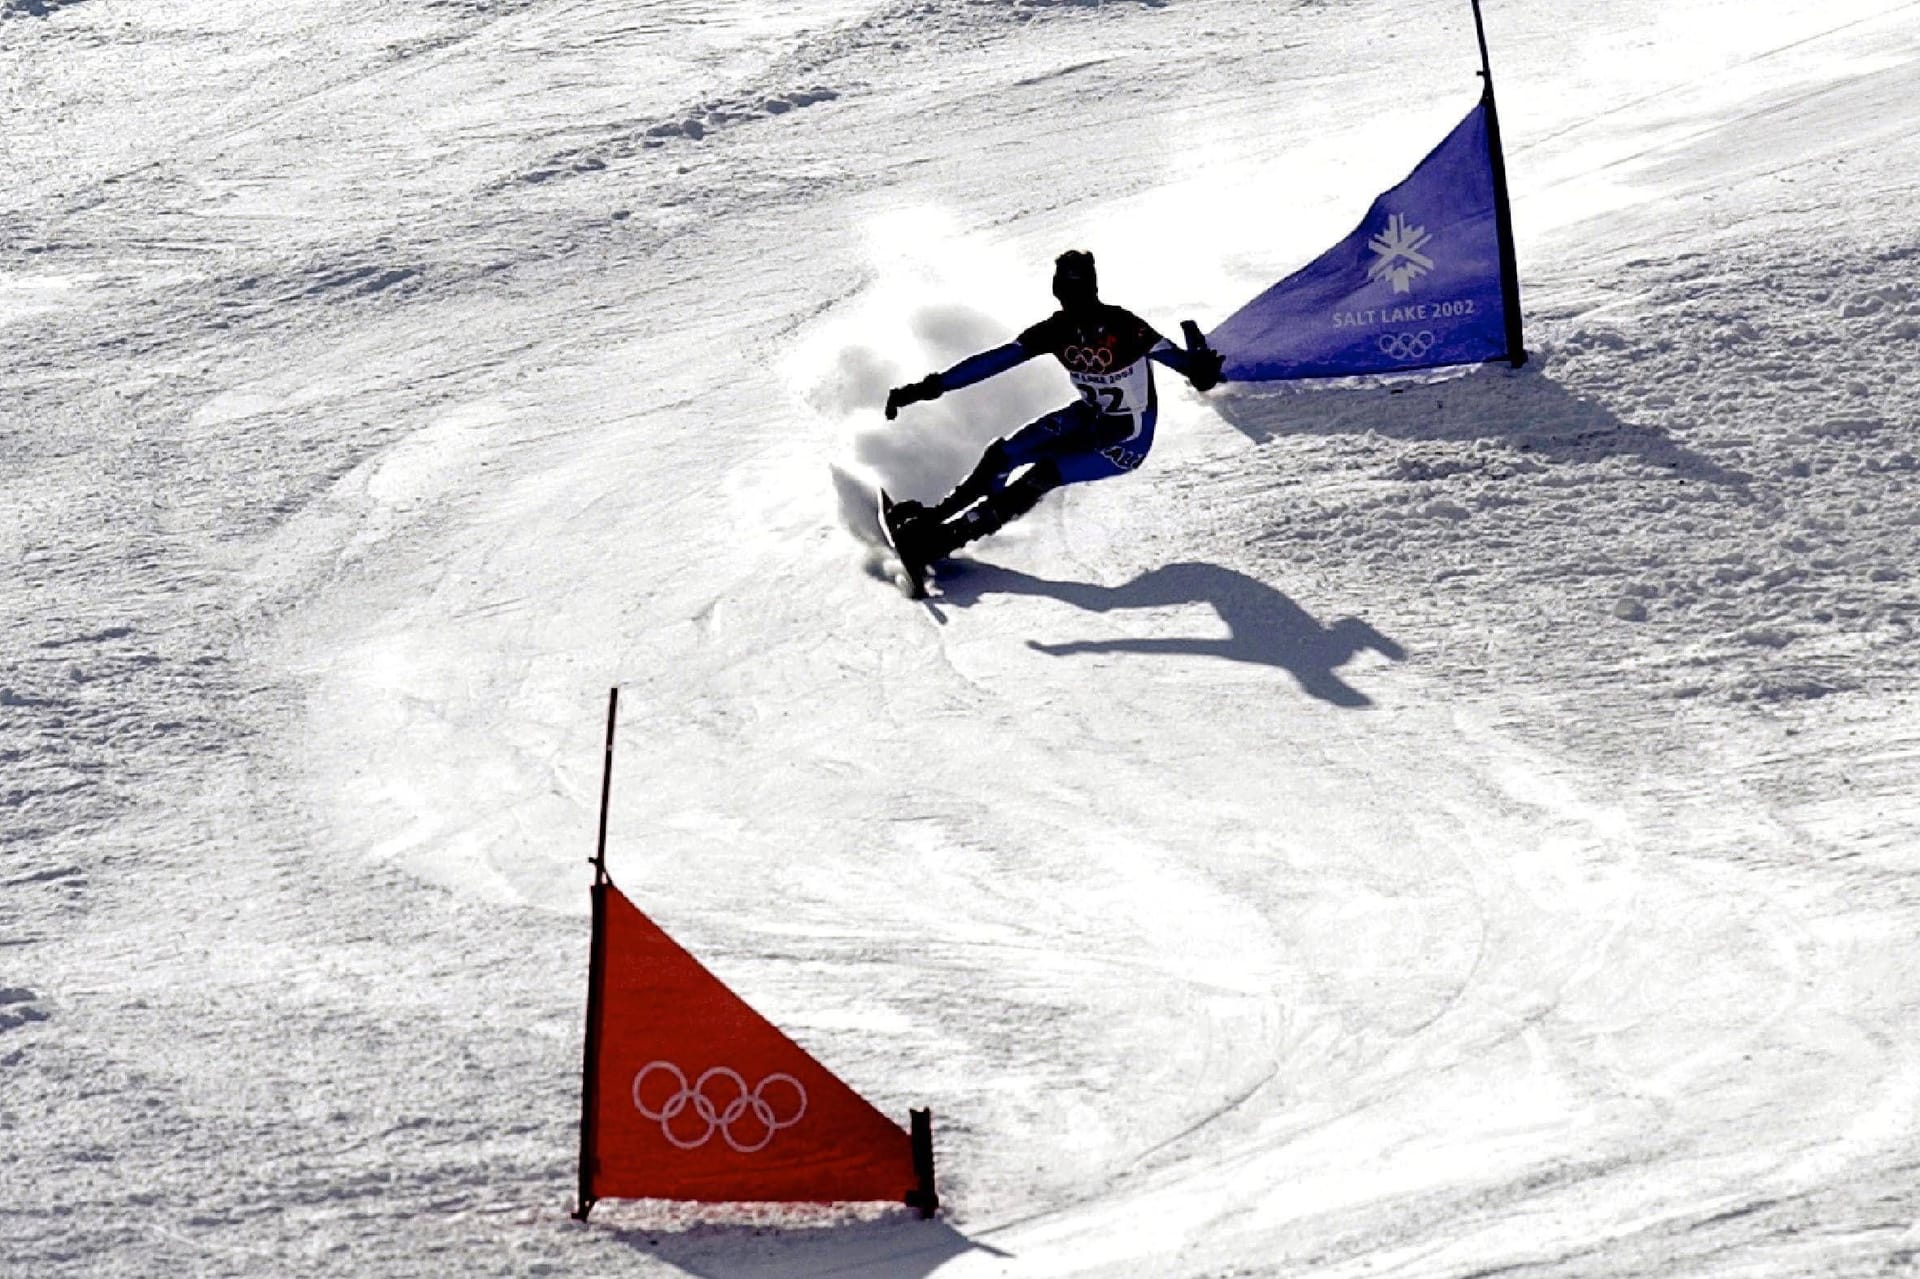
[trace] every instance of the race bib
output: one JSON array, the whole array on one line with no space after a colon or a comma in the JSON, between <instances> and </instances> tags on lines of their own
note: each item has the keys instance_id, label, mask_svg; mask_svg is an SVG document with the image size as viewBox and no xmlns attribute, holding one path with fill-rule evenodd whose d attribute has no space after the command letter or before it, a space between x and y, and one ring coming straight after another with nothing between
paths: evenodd
<instances>
[{"instance_id":1,"label":"race bib","mask_svg":"<svg viewBox=\"0 0 1920 1279\"><path fill-rule=\"evenodd\" d=\"M1133 416L1137 420L1146 407L1150 375L1146 360L1142 358L1117 371L1109 372L1070 368L1069 376L1080 396L1103 416Z\"/></svg>"}]
</instances>

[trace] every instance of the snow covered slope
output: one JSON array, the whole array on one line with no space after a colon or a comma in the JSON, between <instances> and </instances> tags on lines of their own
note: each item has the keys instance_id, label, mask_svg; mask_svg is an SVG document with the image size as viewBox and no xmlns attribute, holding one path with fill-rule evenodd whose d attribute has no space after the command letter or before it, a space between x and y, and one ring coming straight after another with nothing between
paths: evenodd
<instances>
[{"instance_id":1,"label":"snow covered slope","mask_svg":"<svg viewBox=\"0 0 1920 1279\"><path fill-rule=\"evenodd\" d=\"M1058 495L967 562L931 607L904 603L849 528L835 471L923 496L945 488L984 441L1061 399L1058 375L1037 367L881 422L885 388L994 343L1044 313L1051 256L1092 248L1108 295L1160 325L1213 321L1335 239L1477 94L1470 14L1459 2L456 0L423 6L0 0L0 317L0 540L14 588L0 593L0 1273L40 1275L1859 1275L1914 1267L1920 1106L1915 670L1920 242L1913 229L1920 5L1877 0L1490 6L1533 362L1394 383L1164 392L1161 443L1140 475ZM937 1224L878 1213L706 1215L619 1203L569 1221L600 715L612 684L624 690L610 861L624 889L751 1001L889 1112L934 1108L948 1212Z\"/></svg>"}]
</instances>

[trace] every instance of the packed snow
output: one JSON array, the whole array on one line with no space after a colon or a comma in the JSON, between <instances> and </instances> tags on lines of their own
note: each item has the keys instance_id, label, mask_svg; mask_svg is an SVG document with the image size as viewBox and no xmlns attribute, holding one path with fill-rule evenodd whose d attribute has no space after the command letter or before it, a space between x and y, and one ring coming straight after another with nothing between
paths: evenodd
<instances>
[{"instance_id":1,"label":"packed snow","mask_svg":"<svg viewBox=\"0 0 1920 1279\"><path fill-rule=\"evenodd\" d=\"M0 610L0 1272L10 1276L1855 1276L1920 1270L1920 709L1915 708L1920 380L1920 4L1883 0L1600 0L1576 7L1487 1L1532 360L1397 379L1188 390L1163 375L1160 443L1137 476L1068 490L960 558L925 605L894 590L863 523L871 486L937 497L995 436L1064 401L1066 381L1040 364L883 421L885 390L1002 341L1046 312L1050 260L1068 246L1098 254L1104 294L1158 325L1212 324L1336 239L1476 101L1478 54L1465 0L625 0L279 1L1 0L0 554L13 571ZM625 892L755 1006L889 1114L932 1108L944 1209L719 1209L611 1201L572 1221L591 870L608 688L622 689L608 864Z\"/></svg>"}]
</instances>

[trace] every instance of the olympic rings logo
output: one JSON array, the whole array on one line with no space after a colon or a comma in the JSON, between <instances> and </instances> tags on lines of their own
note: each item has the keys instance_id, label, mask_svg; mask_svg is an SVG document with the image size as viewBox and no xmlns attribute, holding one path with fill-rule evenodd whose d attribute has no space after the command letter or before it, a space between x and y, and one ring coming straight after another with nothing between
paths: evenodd
<instances>
[{"instance_id":1,"label":"olympic rings logo","mask_svg":"<svg viewBox=\"0 0 1920 1279\"><path fill-rule=\"evenodd\" d=\"M1107 371L1112 367L1114 356L1113 351L1100 347L1067 346L1061 356L1069 368L1082 372Z\"/></svg>"},{"instance_id":2,"label":"olympic rings logo","mask_svg":"<svg viewBox=\"0 0 1920 1279\"><path fill-rule=\"evenodd\" d=\"M1437 340L1434 334L1428 330L1415 333L1383 334L1377 339L1380 351L1391 359L1408 360L1423 357L1431 350Z\"/></svg>"},{"instance_id":3,"label":"olympic rings logo","mask_svg":"<svg viewBox=\"0 0 1920 1279\"><path fill-rule=\"evenodd\" d=\"M675 1064L656 1059L635 1074L630 1091L635 1107L645 1118L657 1121L666 1140L679 1149L690 1150L705 1146L717 1132L734 1151L748 1155L765 1148L779 1131L796 1125L805 1114L808 1094L797 1079L784 1073L770 1074L750 1090L740 1074L726 1067L709 1068L690 1085L685 1073Z\"/></svg>"}]
</instances>

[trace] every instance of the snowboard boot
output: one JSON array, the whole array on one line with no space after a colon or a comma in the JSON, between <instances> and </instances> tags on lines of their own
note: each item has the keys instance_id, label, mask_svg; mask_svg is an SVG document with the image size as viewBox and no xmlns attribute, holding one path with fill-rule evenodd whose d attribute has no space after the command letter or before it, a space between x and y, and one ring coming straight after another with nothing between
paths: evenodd
<instances>
[{"instance_id":1,"label":"snowboard boot","mask_svg":"<svg viewBox=\"0 0 1920 1279\"><path fill-rule=\"evenodd\" d=\"M1029 512L1058 481L1050 463L1044 463L1031 469L1016 482L970 505L957 519L937 520L938 507L930 509L924 518L903 530L902 554L921 564L931 564L950 555L961 546L994 533L1013 520Z\"/></svg>"},{"instance_id":2,"label":"snowboard boot","mask_svg":"<svg viewBox=\"0 0 1920 1279\"><path fill-rule=\"evenodd\" d=\"M888 508L889 518L896 530L903 529L925 518L928 510L925 504L910 498L891 502Z\"/></svg>"}]
</instances>

